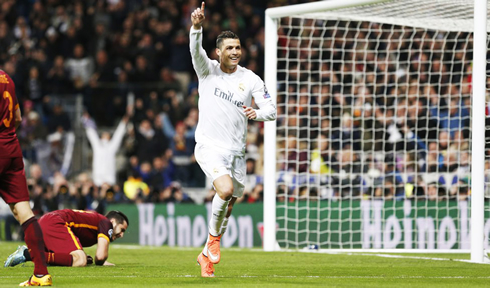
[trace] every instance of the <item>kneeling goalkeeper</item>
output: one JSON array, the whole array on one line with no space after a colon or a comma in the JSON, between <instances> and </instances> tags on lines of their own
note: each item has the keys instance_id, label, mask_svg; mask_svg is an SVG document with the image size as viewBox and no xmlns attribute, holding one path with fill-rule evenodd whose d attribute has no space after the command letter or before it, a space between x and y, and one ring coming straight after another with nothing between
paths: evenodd
<instances>
[{"instance_id":1,"label":"kneeling goalkeeper","mask_svg":"<svg viewBox=\"0 0 490 288\"><path fill-rule=\"evenodd\" d=\"M58 266L66 266L81 267L92 263L91 257L85 254L82 247L90 247L97 243L97 248L94 261L96 265L101 265L112 266L113 264L106 261L108 257L109 243L119 238L122 238L129 224L127 216L118 211L111 211L105 216L93 211L64 209L51 212L46 214L39 219L39 223L44 232L43 233L46 249L45 255L47 264ZM31 257L26 246L21 246L14 253L10 255L5 263L5 267L12 267L27 261L31 261Z\"/></svg>"}]
</instances>

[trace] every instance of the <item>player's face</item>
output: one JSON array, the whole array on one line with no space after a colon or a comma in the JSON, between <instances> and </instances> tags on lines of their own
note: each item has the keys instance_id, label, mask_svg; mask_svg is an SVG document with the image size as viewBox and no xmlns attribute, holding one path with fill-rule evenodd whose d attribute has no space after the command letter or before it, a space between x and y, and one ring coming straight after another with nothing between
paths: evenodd
<instances>
[{"instance_id":1,"label":"player's face","mask_svg":"<svg viewBox=\"0 0 490 288\"><path fill-rule=\"evenodd\" d=\"M217 53L220 58L221 66L226 68L227 70L231 69L233 71L224 71L227 72L233 72L237 66L240 60L242 54L240 40L238 39L233 39L227 38L222 40L221 49L217 49Z\"/></svg>"},{"instance_id":2,"label":"player's face","mask_svg":"<svg viewBox=\"0 0 490 288\"><path fill-rule=\"evenodd\" d=\"M113 231L114 231L112 237L112 241L117 240L115 239L121 238L123 237L126 230L128 226L127 222L125 221L121 224L113 223L114 228Z\"/></svg>"}]
</instances>

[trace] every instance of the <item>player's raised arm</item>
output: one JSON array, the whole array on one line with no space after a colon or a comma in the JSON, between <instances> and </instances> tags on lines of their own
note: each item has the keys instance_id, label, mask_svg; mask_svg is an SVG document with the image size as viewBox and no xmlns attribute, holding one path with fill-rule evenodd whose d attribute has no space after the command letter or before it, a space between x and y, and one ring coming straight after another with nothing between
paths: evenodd
<instances>
[{"instance_id":1,"label":"player's raised arm","mask_svg":"<svg viewBox=\"0 0 490 288\"><path fill-rule=\"evenodd\" d=\"M203 1L200 8L196 8L191 14L191 19L194 29L197 30L201 29L203 21L204 21L205 17L204 10L205 6L205 2Z\"/></svg>"},{"instance_id":2,"label":"player's raised arm","mask_svg":"<svg viewBox=\"0 0 490 288\"><path fill-rule=\"evenodd\" d=\"M205 19L204 9L206 4L202 1L201 7L194 10L191 14L191 18L192 26L190 30L190 51L192 59L192 63L198 77L201 78L207 76L212 66L212 62L211 62L202 46L202 25Z\"/></svg>"}]
</instances>

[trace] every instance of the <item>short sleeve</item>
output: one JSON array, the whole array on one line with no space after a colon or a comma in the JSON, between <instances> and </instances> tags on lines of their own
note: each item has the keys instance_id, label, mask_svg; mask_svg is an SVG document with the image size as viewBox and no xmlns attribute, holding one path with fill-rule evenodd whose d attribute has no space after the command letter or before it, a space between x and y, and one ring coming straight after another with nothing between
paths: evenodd
<instances>
[{"instance_id":1,"label":"short sleeve","mask_svg":"<svg viewBox=\"0 0 490 288\"><path fill-rule=\"evenodd\" d=\"M104 238L110 242L112 241L113 227L112 223L106 218L99 222L98 229L98 233L97 238L101 238L100 237Z\"/></svg>"}]
</instances>

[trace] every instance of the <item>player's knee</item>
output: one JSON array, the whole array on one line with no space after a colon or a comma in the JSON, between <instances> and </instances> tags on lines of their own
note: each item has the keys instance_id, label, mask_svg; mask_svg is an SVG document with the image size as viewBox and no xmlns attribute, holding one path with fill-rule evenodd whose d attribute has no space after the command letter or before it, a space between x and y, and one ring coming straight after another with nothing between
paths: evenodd
<instances>
[{"instance_id":1,"label":"player's knee","mask_svg":"<svg viewBox=\"0 0 490 288\"><path fill-rule=\"evenodd\" d=\"M16 208L15 203L11 203L10 205L9 203L9 206L13 215L16 219L17 221L18 219L18 212Z\"/></svg>"},{"instance_id":2,"label":"player's knee","mask_svg":"<svg viewBox=\"0 0 490 288\"><path fill-rule=\"evenodd\" d=\"M233 186L226 186L228 187L223 187L220 192L219 195L222 199L226 200L230 200L232 198L233 194L234 191Z\"/></svg>"},{"instance_id":3,"label":"player's knee","mask_svg":"<svg viewBox=\"0 0 490 288\"><path fill-rule=\"evenodd\" d=\"M29 202L25 201L24 201L16 203L10 204L9 205L11 210L16 220L21 224L22 224L29 219L33 217L34 217L34 215L30 207L30 206Z\"/></svg>"},{"instance_id":4,"label":"player's knee","mask_svg":"<svg viewBox=\"0 0 490 288\"><path fill-rule=\"evenodd\" d=\"M83 267L87 265L87 257L85 253L81 250L73 251L71 254L73 258L73 261L72 266L75 267Z\"/></svg>"}]
</instances>

